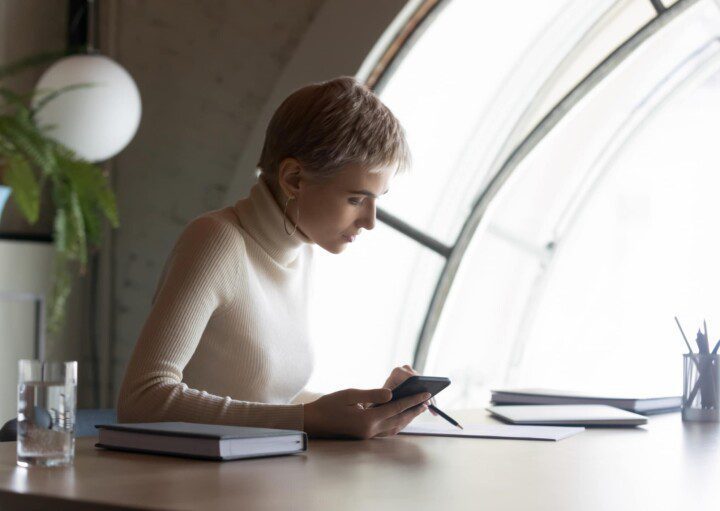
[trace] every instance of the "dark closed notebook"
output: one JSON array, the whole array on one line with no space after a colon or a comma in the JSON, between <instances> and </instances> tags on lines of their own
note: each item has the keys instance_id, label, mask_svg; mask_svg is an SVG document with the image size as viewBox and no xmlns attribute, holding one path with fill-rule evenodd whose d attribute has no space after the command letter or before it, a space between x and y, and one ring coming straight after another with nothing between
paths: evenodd
<instances>
[{"instance_id":1,"label":"dark closed notebook","mask_svg":"<svg viewBox=\"0 0 720 511\"><path fill-rule=\"evenodd\" d=\"M95 446L109 449L216 460L227 460L292 454L307 451L307 436L303 431L177 422L96 425L99 430L99 441Z\"/></svg>"}]
</instances>

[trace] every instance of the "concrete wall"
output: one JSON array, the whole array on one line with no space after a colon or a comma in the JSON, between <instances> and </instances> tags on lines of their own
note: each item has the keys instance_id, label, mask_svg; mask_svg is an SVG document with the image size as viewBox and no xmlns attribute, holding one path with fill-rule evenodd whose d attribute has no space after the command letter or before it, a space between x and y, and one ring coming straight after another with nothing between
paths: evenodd
<instances>
[{"instance_id":1,"label":"concrete wall","mask_svg":"<svg viewBox=\"0 0 720 511\"><path fill-rule=\"evenodd\" d=\"M116 390L147 313L162 266L175 240L186 223L200 213L225 206L225 195L246 140L276 81L322 4L323 0L249 1L214 1L194 0L158 1L123 0L114 4L111 18L107 19L115 33L111 44L114 56L131 74L137 82L143 101L142 121L135 139L115 160L113 170L122 227L114 234L114 305L112 390ZM246 170L250 179L253 168Z\"/></svg>"}]
</instances>

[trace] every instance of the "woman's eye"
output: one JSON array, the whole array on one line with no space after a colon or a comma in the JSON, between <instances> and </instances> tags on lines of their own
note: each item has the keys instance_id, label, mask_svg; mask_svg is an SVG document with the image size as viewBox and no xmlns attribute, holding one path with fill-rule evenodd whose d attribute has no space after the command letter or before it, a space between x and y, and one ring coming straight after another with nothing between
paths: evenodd
<instances>
[{"instance_id":1,"label":"woman's eye","mask_svg":"<svg viewBox=\"0 0 720 511\"><path fill-rule=\"evenodd\" d=\"M350 204L355 205L360 205L362 202L362 200L358 198L350 198L349 201Z\"/></svg>"}]
</instances>

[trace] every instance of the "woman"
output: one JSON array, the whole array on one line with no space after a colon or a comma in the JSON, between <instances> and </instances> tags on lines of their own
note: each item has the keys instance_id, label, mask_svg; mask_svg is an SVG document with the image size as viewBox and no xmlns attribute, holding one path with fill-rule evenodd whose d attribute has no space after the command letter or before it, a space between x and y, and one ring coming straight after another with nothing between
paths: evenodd
<instances>
[{"instance_id":1,"label":"woman","mask_svg":"<svg viewBox=\"0 0 720 511\"><path fill-rule=\"evenodd\" d=\"M363 231L374 228L377 198L387 192L392 177L406 166L410 157L402 128L391 112L373 93L352 78L344 77L298 89L281 104L269 123L259 164L260 176L247 197L228 207L201 215L185 228L166 262L150 312L131 357L119 395L118 417L121 422L178 421L296 429L301 429L313 436L343 436L363 438L394 435L427 408L425 394L390 403L391 389L415 372L408 366L394 369L383 388L367 390L348 389L322 396L303 391L312 371L312 353L307 331L308 290L311 283L312 243L337 255Z\"/></svg>"}]
</instances>

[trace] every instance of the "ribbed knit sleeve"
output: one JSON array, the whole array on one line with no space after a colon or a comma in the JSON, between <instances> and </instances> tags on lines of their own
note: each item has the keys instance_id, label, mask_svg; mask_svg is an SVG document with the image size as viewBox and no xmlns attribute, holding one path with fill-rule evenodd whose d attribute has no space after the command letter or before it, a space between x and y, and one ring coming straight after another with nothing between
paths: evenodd
<instances>
[{"instance_id":1,"label":"ribbed knit sleeve","mask_svg":"<svg viewBox=\"0 0 720 511\"><path fill-rule=\"evenodd\" d=\"M234 226L211 216L202 216L191 222L182 233L167 261L157 288L150 313L143 327L128 365L119 396L117 411L119 422L179 421L291 429L303 429L303 409L301 404L272 404L249 402L212 394L200 389L190 388L183 381L183 371L197 348L210 317L224 314L234 306L240 293L239 270L244 262L244 241Z\"/></svg>"}]
</instances>

